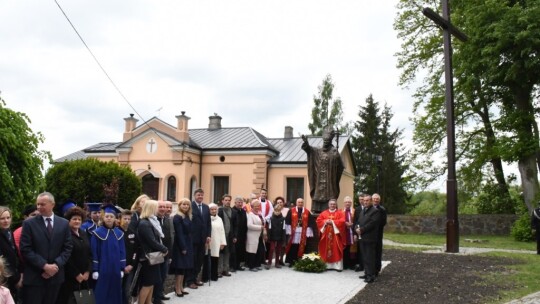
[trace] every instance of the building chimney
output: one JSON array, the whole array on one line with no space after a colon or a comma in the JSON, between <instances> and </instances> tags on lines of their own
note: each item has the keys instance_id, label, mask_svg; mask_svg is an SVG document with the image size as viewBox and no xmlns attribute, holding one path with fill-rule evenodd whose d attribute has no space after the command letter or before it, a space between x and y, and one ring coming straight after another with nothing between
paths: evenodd
<instances>
[{"instance_id":1,"label":"building chimney","mask_svg":"<svg viewBox=\"0 0 540 304\"><path fill-rule=\"evenodd\" d=\"M133 136L133 131L135 128L138 121L138 119L134 118L134 114L130 114L130 117L124 118L125 122L125 130L123 134L123 140L124 142L132 138Z\"/></svg>"},{"instance_id":2,"label":"building chimney","mask_svg":"<svg viewBox=\"0 0 540 304\"><path fill-rule=\"evenodd\" d=\"M216 113L214 113L214 115L209 117L209 122L208 129L212 130L221 129L221 119L223 118Z\"/></svg>"},{"instance_id":3,"label":"building chimney","mask_svg":"<svg viewBox=\"0 0 540 304\"><path fill-rule=\"evenodd\" d=\"M293 128L290 126L285 126L284 137L284 139L292 139L293 137Z\"/></svg>"},{"instance_id":4,"label":"building chimney","mask_svg":"<svg viewBox=\"0 0 540 304\"><path fill-rule=\"evenodd\" d=\"M180 141L185 143L189 142L189 138L188 121L191 118L185 115L185 111L181 111L181 115L176 115L177 121L176 138Z\"/></svg>"}]
</instances>

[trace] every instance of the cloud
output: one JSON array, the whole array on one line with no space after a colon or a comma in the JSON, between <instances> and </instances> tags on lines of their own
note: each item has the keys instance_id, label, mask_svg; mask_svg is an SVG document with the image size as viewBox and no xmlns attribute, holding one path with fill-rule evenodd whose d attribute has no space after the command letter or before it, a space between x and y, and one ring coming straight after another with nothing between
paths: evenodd
<instances>
[{"instance_id":1,"label":"cloud","mask_svg":"<svg viewBox=\"0 0 540 304\"><path fill-rule=\"evenodd\" d=\"M326 74L331 74L336 84L335 95L343 100L346 121L357 119L358 107L371 92L380 103L386 101L393 109L395 127L410 129L411 102L408 93L397 86L399 72L395 67L394 55L400 46L391 25L396 12L392 1L286 1L282 0L252 1L245 0L223 1L141 1L59 2L110 76L143 120L156 116L175 125L175 116L186 110L192 128L205 128L208 124L208 117L215 112L223 116L223 127L250 126L269 137L281 137L285 125L293 126L295 135L306 133L315 94ZM0 90L9 107L27 113L33 122L31 127L44 133L46 140L44 147L57 158L99 142L122 140L123 118L134 111L123 99L99 68L54 3L54 1L0 1L0 41L9 47L0 48Z\"/></svg>"}]
</instances>

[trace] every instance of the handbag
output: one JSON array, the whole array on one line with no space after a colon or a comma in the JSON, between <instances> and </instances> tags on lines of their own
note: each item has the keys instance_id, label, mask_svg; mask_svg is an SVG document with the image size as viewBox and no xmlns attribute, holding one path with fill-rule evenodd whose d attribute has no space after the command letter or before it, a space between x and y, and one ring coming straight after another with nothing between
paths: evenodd
<instances>
[{"instance_id":1,"label":"handbag","mask_svg":"<svg viewBox=\"0 0 540 304\"><path fill-rule=\"evenodd\" d=\"M73 292L72 303L81 304L96 304L93 290L87 286L87 289L81 289L81 285L79 285L79 290L77 290Z\"/></svg>"},{"instance_id":2,"label":"handbag","mask_svg":"<svg viewBox=\"0 0 540 304\"><path fill-rule=\"evenodd\" d=\"M145 255L150 265L155 265L160 264L164 262L164 255L162 252L158 251L154 252L146 253Z\"/></svg>"}]
</instances>

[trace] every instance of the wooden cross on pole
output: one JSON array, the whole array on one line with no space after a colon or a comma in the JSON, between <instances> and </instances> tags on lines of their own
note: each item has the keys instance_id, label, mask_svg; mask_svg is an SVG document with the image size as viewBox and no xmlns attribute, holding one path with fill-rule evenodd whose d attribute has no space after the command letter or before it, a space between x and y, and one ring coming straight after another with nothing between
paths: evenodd
<instances>
[{"instance_id":1,"label":"wooden cross on pole","mask_svg":"<svg viewBox=\"0 0 540 304\"><path fill-rule=\"evenodd\" d=\"M458 29L452 25L450 18L449 0L441 0L443 15L441 16L429 8L423 8L423 14L429 18L442 28L443 32L444 55L445 69L445 97L447 124L447 158L448 166L447 189L447 203L446 242L447 240L446 252L455 253L459 253L459 228L458 213L457 188L455 162L455 131L454 108L453 81L451 35L464 42L468 40L468 37Z\"/></svg>"}]
</instances>

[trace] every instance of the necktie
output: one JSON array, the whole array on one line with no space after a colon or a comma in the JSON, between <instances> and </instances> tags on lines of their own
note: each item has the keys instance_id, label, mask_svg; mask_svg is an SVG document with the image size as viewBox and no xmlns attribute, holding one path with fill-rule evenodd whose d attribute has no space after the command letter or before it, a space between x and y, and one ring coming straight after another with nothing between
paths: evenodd
<instances>
[{"instance_id":1,"label":"necktie","mask_svg":"<svg viewBox=\"0 0 540 304\"><path fill-rule=\"evenodd\" d=\"M202 210L202 204L197 205L199 206L199 209L202 216L203 211Z\"/></svg>"},{"instance_id":2,"label":"necktie","mask_svg":"<svg viewBox=\"0 0 540 304\"><path fill-rule=\"evenodd\" d=\"M52 233L53 228L51 222L52 221L51 218L46 218L47 226L46 224L47 231L49 235L49 237Z\"/></svg>"}]
</instances>

